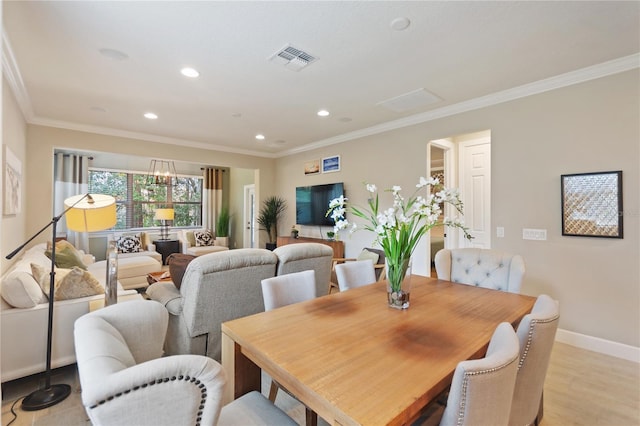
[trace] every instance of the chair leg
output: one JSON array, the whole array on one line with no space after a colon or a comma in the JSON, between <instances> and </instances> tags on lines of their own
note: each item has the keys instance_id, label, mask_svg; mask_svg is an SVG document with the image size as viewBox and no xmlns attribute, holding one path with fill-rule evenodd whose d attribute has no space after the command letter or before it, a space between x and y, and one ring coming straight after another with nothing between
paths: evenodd
<instances>
[{"instance_id":1,"label":"chair leg","mask_svg":"<svg viewBox=\"0 0 640 426\"><path fill-rule=\"evenodd\" d=\"M317 414L312 410L306 407L305 408L305 412L306 420L305 418L306 424L306 426L317 426Z\"/></svg>"},{"instance_id":2,"label":"chair leg","mask_svg":"<svg viewBox=\"0 0 640 426\"><path fill-rule=\"evenodd\" d=\"M278 390L278 386L275 381L272 380L269 393L269 400L274 403L277 395Z\"/></svg>"}]
</instances>

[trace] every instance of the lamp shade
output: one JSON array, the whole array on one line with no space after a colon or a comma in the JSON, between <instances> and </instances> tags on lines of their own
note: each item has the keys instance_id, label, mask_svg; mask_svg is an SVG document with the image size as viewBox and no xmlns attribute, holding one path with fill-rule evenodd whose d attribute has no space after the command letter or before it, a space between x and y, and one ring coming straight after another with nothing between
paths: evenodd
<instances>
[{"instance_id":1,"label":"lamp shade","mask_svg":"<svg viewBox=\"0 0 640 426\"><path fill-rule=\"evenodd\" d=\"M166 208L164 209L156 209L154 219L157 220L174 220L174 209L170 208Z\"/></svg>"},{"instance_id":2,"label":"lamp shade","mask_svg":"<svg viewBox=\"0 0 640 426\"><path fill-rule=\"evenodd\" d=\"M111 228L116 225L116 202L114 197L102 194L84 194L70 197L64 200L65 207L69 209L66 213L66 222L68 230L79 232L90 232L99 231Z\"/></svg>"}]
</instances>

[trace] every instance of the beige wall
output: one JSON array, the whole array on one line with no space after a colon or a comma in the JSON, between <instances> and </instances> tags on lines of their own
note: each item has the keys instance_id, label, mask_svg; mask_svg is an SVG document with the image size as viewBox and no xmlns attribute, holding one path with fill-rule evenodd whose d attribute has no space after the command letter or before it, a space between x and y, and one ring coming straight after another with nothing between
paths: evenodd
<instances>
[{"instance_id":1,"label":"beige wall","mask_svg":"<svg viewBox=\"0 0 640 426\"><path fill-rule=\"evenodd\" d=\"M29 163L38 166L29 169L27 175L27 191L30 199L37 199L39 205L48 207L27 210L27 232L34 232L52 218L52 201L53 151L58 148L90 152L94 150L102 152L109 150L116 153L134 156L173 159L178 162L234 167L257 170L256 192L261 198L271 195L274 184L274 159L199 149L125 138L33 125L27 125L27 156ZM47 240L44 236L39 240Z\"/></svg>"},{"instance_id":2,"label":"beige wall","mask_svg":"<svg viewBox=\"0 0 640 426\"><path fill-rule=\"evenodd\" d=\"M4 258L28 238L25 234L26 224L26 212L31 204L26 195L26 175L30 167L26 154L26 124L15 98L3 78L2 97L2 144L8 146L22 163L23 178L22 183L22 208L20 213L16 215L3 215L0 224L0 253L1 259L0 266L2 272L14 261ZM2 162L2 170L0 180L0 186L4 195L3 179L4 175L4 162ZM3 198L0 202L0 209L3 209ZM4 145L1 152L4 159ZM44 226L45 222L39 226Z\"/></svg>"},{"instance_id":3,"label":"beige wall","mask_svg":"<svg viewBox=\"0 0 640 426\"><path fill-rule=\"evenodd\" d=\"M534 295L546 293L560 300L562 329L634 346L640 346L640 278L639 219L640 110L639 106L640 76L636 70L417 125L282 158L277 161L276 191L290 202L287 218L281 224L279 233L287 232L295 220L295 186L344 181L346 194L355 204L364 205L366 201L361 182L368 181L384 189L396 184L408 189L414 186L419 176L426 174L426 146L428 141L487 129L491 131L492 149L492 225L505 227L505 238L492 239L493 248L523 254L527 270L522 289L523 293ZM566 237L561 235L560 174L623 170L625 239ZM342 170L336 173L305 176L302 169L304 161L341 154ZM361 232L345 237L347 256L354 256L374 239L372 235ZM522 228L541 228L547 230L548 239L544 241L522 241ZM319 229L301 227L301 235L319 236Z\"/></svg>"},{"instance_id":4,"label":"beige wall","mask_svg":"<svg viewBox=\"0 0 640 426\"><path fill-rule=\"evenodd\" d=\"M410 189L426 171L426 147L427 141L489 129L492 137L492 225L505 227L505 238L492 240L494 248L523 254L528 270L521 290L528 295L547 293L561 302L562 329L634 346L640 346L640 279L639 216L640 110L639 105L640 77L638 69L526 98L275 160L149 142L32 125L27 126L27 148L16 146L16 153L23 156L25 193L22 216L18 218L2 217L2 246L7 252L51 219L52 155L54 148L109 150L123 154L161 158L257 170L256 192L260 201L272 193L285 197L289 203L287 215L280 225L279 234L287 234L295 220L295 186L343 181L348 195L358 205L366 202L361 182L369 181L383 188L396 184ZM625 238L621 240L560 236L560 174L623 169ZM24 123L8 89L3 98L4 138L9 141L9 132L16 141L24 140ZM307 176L302 172L304 161L340 154L343 168L340 172ZM345 236L347 256L357 254L362 247L371 245L373 237L362 232L351 237ZM522 241L520 232L523 227L548 229L548 241ZM319 236L321 230L313 227L300 227L303 236ZM46 208L34 208L33 200Z\"/></svg>"}]
</instances>

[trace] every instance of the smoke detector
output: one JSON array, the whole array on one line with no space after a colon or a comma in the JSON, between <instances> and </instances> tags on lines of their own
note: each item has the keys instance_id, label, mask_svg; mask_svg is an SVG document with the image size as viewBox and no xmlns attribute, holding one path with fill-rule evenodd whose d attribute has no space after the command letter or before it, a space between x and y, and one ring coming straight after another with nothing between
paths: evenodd
<instances>
[{"instance_id":1,"label":"smoke detector","mask_svg":"<svg viewBox=\"0 0 640 426\"><path fill-rule=\"evenodd\" d=\"M294 47L290 45L286 45L281 49L273 54L269 59L269 61L282 65L286 68L293 71L299 71L317 60L318 58L300 49Z\"/></svg>"}]
</instances>

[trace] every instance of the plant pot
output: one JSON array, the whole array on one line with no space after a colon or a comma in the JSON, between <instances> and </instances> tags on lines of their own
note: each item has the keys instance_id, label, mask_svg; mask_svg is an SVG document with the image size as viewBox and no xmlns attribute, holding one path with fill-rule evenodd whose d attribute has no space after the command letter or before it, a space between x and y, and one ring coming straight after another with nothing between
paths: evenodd
<instances>
[{"instance_id":1,"label":"plant pot","mask_svg":"<svg viewBox=\"0 0 640 426\"><path fill-rule=\"evenodd\" d=\"M229 237L216 237L214 241L214 245L216 246L220 246L229 247Z\"/></svg>"},{"instance_id":2,"label":"plant pot","mask_svg":"<svg viewBox=\"0 0 640 426\"><path fill-rule=\"evenodd\" d=\"M277 246L276 243L266 243L266 249L269 250L273 251Z\"/></svg>"}]
</instances>

